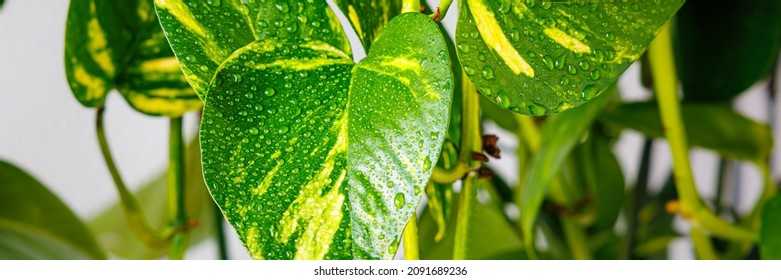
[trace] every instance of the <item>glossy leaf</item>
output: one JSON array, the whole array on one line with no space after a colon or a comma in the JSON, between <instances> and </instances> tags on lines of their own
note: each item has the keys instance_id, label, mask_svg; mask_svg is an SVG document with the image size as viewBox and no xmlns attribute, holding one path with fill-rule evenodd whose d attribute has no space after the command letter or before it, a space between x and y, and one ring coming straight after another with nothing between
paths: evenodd
<instances>
[{"instance_id":1,"label":"glossy leaf","mask_svg":"<svg viewBox=\"0 0 781 280\"><path fill-rule=\"evenodd\" d=\"M689 0L681 9L676 18L676 29L674 41L678 75L684 90L684 99L688 101L705 102L716 102L729 100L744 91L767 74L775 63L781 43L781 1L771 0L738 1L728 0Z\"/></svg>"},{"instance_id":2,"label":"glossy leaf","mask_svg":"<svg viewBox=\"0 0 781 280\"><path fill-rule=\"evenodd\" d=\"M348 18L365 49L369 50L371 44L384 26L395 16L401 12L402 8L402 0L335 0L336 3L339 8Z\"/></svg>"},{"instance_id":3,"label":"glossy leaf","mask_svg":"<svg viewBox=\"0 0 781 280\"><path fill-rule=\"evenodd\" d=\"M155 259L168 255L168 248L164 247L155 249L149 248L134 235L125 218L121 203L117 201L112 205L106 208L89 221L88 225L96 235L101 245L114 255L128 259ZM204 182L201 166L200 148L197 139L187 147L185 161L185 203L188 218L198 224L189 233L189 241L191 245L197 244L213 235L214 231L213 202ZM167 207L167 174L163 172L148 183L140 187L138 191L134 193L149 222L157 228L161 228L168 222Z\"/></svg>"},{"instance_id":4,"label":"glossy leaf","mask_svg":"<svg viewBox=\"0 0 781 280\"><path fill-rule=\"evenodd\" d=\"M101 259L106 257L97 244L92 234L71 210L42 184L25 172L9 163L0 161L0 247L0 251L18 252L20 257L28 253L30 257L39 256L43 258L57 258L69 256L85 259ZM70 248L60 255L47 249L48 245L63 249ZM19 244L14 245L8 240L19 240Z\"/></svg>"},{"instance_id":5,"label":"glossy leaf","mask_svg":"<svg viewBox=\"0 0 781 280\"><path fill-rule=\"evenodd\" d=\"M451 37L445 36L444 38L447 45L451 63L451 71L453 75L454 87L452 103L448 128L439 158L436 166L446 170L451 168L456 165L458 158L458 150L457 143L461 143L461 130L462 94L463 90L462 69L458 62L454 43ZM442 184L434 182L430 180L425 189L426 196L427 196L429 212L438 225L438 230L435 237L436 241L440 240L447 234L448 228L448 221L453 205L453 188L452 184ZM440 22L439 26L442 33L447 34ZM432 9L423 3L427 10Z\"/></svg>"},{"instance_id":6,"label":"glossy leaf","mask_svg":"<svg viewBox=\"0 0 781 280\"><path fill-rule=\"evenodd\" d=\"M74 95L81 104L88 107L98 107L103 105L109 91L116 88L133 108L143 113L174 117L181 116L186 112L200 108L202 104L186 81L159 25L151 0L113 1L83 0L71 0L66 26L65 57L66 72L69 84Z\"/></svg>"},{"instance_id":7,"label":"glossy leaf","mask_svg":"<svg viewBox=\"0 0 781 280\"><path fill-rule=\"evenodd\" d=\"M160 22L189 82L200 98L204 100L211 81L220 66L230 58L233 53L257 41L268 39L302 41L319 40L339 49L347 54L351 54L348 40L338 20L325 1L290 0L281 2L266 1L212 0L203 1L154 0Z\"/></svg>"},{"instance_id":8,"label":"glossy leaf","mask_svg":"<svg viewBox=\"0 0 781 280\"><path fill-rule=\"evenodd\" d=\"M606 2L602 1L577 2L549 1L511 1L465 0L460 2L456 39L460 59L465 71L480 92L503 108L519 113L530 115L553 114L579 105L593 98L613 83L646 49L655 35L680 7L684 0Z\"/></svg>"},{"instance_id":9,"label":"glossy leaf","mask_svg":"<svg viewBox=\"0 0 781 280\"><path fill-rule=\"evenodd\" d=\"M680 107L688 140L691 145L713 150L726 157L750 161L757 163L765 161L770 155L773 144L772 134L768 126L749 119L737 113L727 106L712 104L684 104ZM639 131L649 137L657 138L664 137L659 112L655 103L647 103L643 102L624 104L604 114L606 120L617 125Z\"/></svg>"},{"instance_id":10,"label":"glossy leaf","mask_svg":"<svg viewBox=\"0 0 781 280\"><path fill-rule=\"evenodd\" d=\"M760 236L759 247L761 258L767 260L781 260L781 195L777 195L765 205L762 215L760 230Z\"/></svg>"},{"instance_id":11,"label":"glossy leaf","mask_svg":"<svg viewBox=\"0 0 781 280\"><path fill-rule=\"evenodd\" d=\"M207 97L201 134L205 178L212 194L254 258L275 259L318 259L391 258L397 249L400 233L419 201L445 136L453 86L444 39L435 23L423 14L410 13L395 17L377 38L366 59L355 65L346 53L324 42L314 41L301 42L265 40L255 42L237 52L221 67Z\"/></svg>"},{"instance_id":12,"label":"glossy leaf","mask_svg":"<svg viewBox=\"0 0 781 280\"><path fill-rule=\"evenodd\" d=\"M72 244L47 232L42 229L4 219L0 219L0 260L82 260L94 258Z\"/></svg>"},{"instance_id":13,"label":"glossy leaf","mask_svg":"<svg viewBox=\"0 0 781 280\"><path fill-rule=\"evenodd\" d=\"M549 186L553 179L558 173L582 135L587 132L597 115L605 106L613 91L612 89L585 105L552 117L547 120L541 132L541 145L534 157L531 168L521 191L522 195L520 204L521 216L521 225L524 236L530 237L525 240L528 249L532 248L534 230L538 213Z\"/></svg>"}]
</instances>

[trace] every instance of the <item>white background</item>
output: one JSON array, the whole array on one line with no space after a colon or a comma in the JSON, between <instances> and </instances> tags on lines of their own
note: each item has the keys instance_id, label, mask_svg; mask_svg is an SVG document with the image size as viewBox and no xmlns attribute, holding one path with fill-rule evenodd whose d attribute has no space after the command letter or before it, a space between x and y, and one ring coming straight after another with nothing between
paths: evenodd
<instances>
[{"instance_id":1,"label":"white background","mask_svg":"<svg viewBox=\"0 0 781 280\"><path fill-rule=\"evenodd\" d=\"M68 0L7 0L4 8L0 12L0 159L12 162L37 177L56 194L82 218L89 219L116 200L117 194L101 156L95 136L94 125L95 109L82 107L72 95L67 84L63 65L64 32ZM141 185L166 168L168 119L147 116L133 111L115 91L108 96L106 119L108 138L120 170L127 184L132 187ZM693 167L698 187L703 197L713 198L717 157L709 152L696 149L692 153ZM643 138L636 133L624 132L616 150L627 178L627 184L632 184L636 176ZM764 121L768 119L767 81L762 81L737 100L737 108L751 118ZM745 211L752 205L761 185L757 170L750 166L740 166L741 189L730 196L737 201L738 209ZM516 141L490 123L486 127L486 132L499 134L504 158L491 162L512 185L517 179L513 149ZM663 141L657 141L654 151L651 178L651 189L658 188L666 178L670 163L669 150ZM624 98L633 100L646 99L650 95L638 86L639 68L634 65L621 79L620 88ZM216 247L211 240L191 249L188 259L211 259L216 257ZM680 259L693 258L691 246L684 237L673 242L670 257ZM241 259L249 258L230 229L230 257ZM454 30L457 8L455 2L444 22L451 35ZM192 114L185 117L186 135L192 138L197 120ZM357 59L361 59L364 55L352 30L347 30ZM687 223L680 221L675 224L682 232L687 230ZM779 165L773 164L775 174L779 174ZM778 149L773 153L778 156Z\"/></svg>"}]
</instances>

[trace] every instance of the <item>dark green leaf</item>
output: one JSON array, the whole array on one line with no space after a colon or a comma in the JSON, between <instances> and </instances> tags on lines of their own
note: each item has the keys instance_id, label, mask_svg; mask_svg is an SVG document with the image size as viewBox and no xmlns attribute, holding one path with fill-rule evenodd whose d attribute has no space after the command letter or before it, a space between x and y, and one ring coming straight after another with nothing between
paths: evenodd
<instances>
[{"instance_id":1,"label":"dark green leaf","mask_svg":"<svg viewBox=\"0 0 781 280\"><path fill-rule=\"evenodd\" d=\"M547 119L541 133L541 146L534 156L532 167L521 190L522 194L520 206L521 210L521 223L524 236L530 237L526 240L527 248L531 248L536 220L544 197L553 178L558 173L571 152L581 137L589 128L599 112L604 108L614 90L610 89L607 93L602 94L594 100L582 106Z\"/></svg>"},{"instance_id":2,"label":"dark green leaf","mask_svg":"<svg viewBox=\"0 0 781 280\"><path fill-rule=\"evenodd\" d=\"M396 16L377 38L366 59L355 65L346 53L324 42L312 40L304 42L264 40L253 43L236 52L222 67L216 76L206 100L201 136L205 177L212 194L252 255L257 258L276 259L304 259L391 258L396 251L401 231L415 209L440 150L446 132L453 87L445 41L436 24L426 16L417 12Z\"/></svg>"},{"instance_id":3,"label":"dark green leaf","mask_svg":"<svg viewBox=\"0 0 781 280\"><path fill-rule=\"evenodd\" d=\"M186 112L200 108L202 104L186 81L159 25L151 0L111 1L85 0L71 0L66 26L65 55L66 73L71 90L79 102L85 106L92 107L102 106L109 91L116 87L131 106L142 113L174 117L181 116Z\"/></svg>"},{"instance_id":4,"label":"dark green leaf","mask_svg":"<svg viewBox=\"0 0 781 280\"><path fill-rule=\"evenodd\" d=\"M125 218L121 203L117 201L99 214L89 222L89 226L99 238L100 243L110 252L116 256L128 259L153 259L165 256L168 252L168 248L151 249L145 246L132 232ZM210 196L203 180L200 157L200 148L197 139L187 147L185 162L186 211L188 218L197 222L197 226L190 231L190 244L197 244L214 234L214 220L212 207L213 201ZM143 186L134 194L139 202L149 222L159 228L163 227L167 222L167 176L164 171L149 183Z\"/></svg>"},{"instance_id":5,"label":"dark green leaf","mask_svg":"<svg viewBox=\"0 0 781 280\"><path fill-rule=\"evenodd\" d=\"M781 195L777 195L765 205L762 215L760 230L760 237L759 248L762 259L769 260L781 260Z\"/></svg>"},{"instance_id":6,"label":"dark green leaf","mask_svg":"<svg viewBox=\"0 0 781 280\"><path fill-rule=\"evenodd\" d=\"M567 1L512 1L462 0L460 4L456 39L460 59L465 71L480 92L503 108L529 115L539 115L556 113L579 105L593 98L613 83L633 61L637 60L663 25L669 20L682 4L684 0L606 2L602 1L582 1L574 3Z\"/></svg>"},{"instance_id":7,"label":"dark green leaf","mask_svg":"<svg viewBox=\"0 0 781 280\"><path fill-rule=\"evenodd\" d=\"M0 219L0 260L78 260L93 259L94 257L83 251L68 241L52 235L42 229L4 219Z\"/></svg>"},{"instance_id":8,"label":"dark green leaf","mask_svg":"<svg viewBox=\"0 0 781 280\"><path fill-rule=\"evenodd\" d=\"M703 102L703 101L716 102L729 100L747 89L765 76L774 64L781 44L781 1L773 0L736 1L730 0L689 0L681 9L676 18L676 32L674 40L678 75L684 90L684 100Z\"/></svg>"},{"instance_id":9,"label":"dark green leaf","mask_svg":"<svg viewBox=\"0 0 781 280\"><path fill-rule=\"evenodd\" d=\"M3 240L0 245L15 246L12 248L0 247L0 253L6 250L47 258L57 258L69 256L78 256L70 253L79 252L81 258L100 259L106 257L97 244L92 234L72 211L52 193L38 181L22 170L4 161L0 161L0 217ZM68 247L72 249L59 256L46 249L46 245L54 245L58 243L57 248ZM17 246L6 242L18 239L21 243ZM45 242L35 245L36 241Z\"/></svg>"},{"instance_id":10,"label":"dark green leaf","mask_svg":"<svg viewBox=\"0 0 781 280\"><path fill-rule=\"evenodd\" d=\"M681 109L682 115L687 136L690 145L713 150L723 156L750 161L757 163L763 162L769 157L773 144L772 134L768 126L749 119L737 113L727 106L712 104L687 104L683 103ZM664 136L659 112L655 103L634 103L624 104L608 112L604 116L606 120L617 125L639 131L649 137L659 138Z\"/></svg>"},{"instance_id":11,"label":"dark green leaf","mask_svg":"<svg viewBox=\"0 0 781 280\"><path fill-rule=\"evenodd\" d=\"M365 49L369 50L371 44L384 26L395 16L401 12L402 0L335 0L336 3L339 8L348 18Z\"/></svg>"},{"instance_id":12,"label":"dark green leaf","mask_svg":"<svg viewBox=\"0 0 781 280\"><path fill-rule=\"evenodd\" d=\"M209 86L219 67L229 59L233 53L254 42L269 39L301 41L318 40L328 44L350 55L350 45L338 19L330 9L325 1L292 0L279 2L269 1L209 0L205 1L155 0L155 5L163 28L188 80L198 95L204 100Z\"/></svg>"},{"instance_id":13,"label":"dark green leaf","mask_svg":"<svg viewBox=\"0 0 781 280\"><path fill-rule=\"evenodd\" d=\"M623 203L625 184L622 169L609 144L608 139L594 135L580 148L584 155L579 163L578 167L584 169L586 179L591 196L591 200L596 206L596 219L593 225L598 229L612 229L617 219Z\"/></svg>"}]
</instances>

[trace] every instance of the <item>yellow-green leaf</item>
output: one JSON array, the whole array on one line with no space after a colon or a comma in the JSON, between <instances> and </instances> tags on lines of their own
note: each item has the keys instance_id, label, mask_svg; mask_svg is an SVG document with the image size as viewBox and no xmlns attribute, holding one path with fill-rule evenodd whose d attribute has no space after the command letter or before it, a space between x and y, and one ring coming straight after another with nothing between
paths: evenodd
<instances>
[{"instance_id":1,"label":"yellow-green leaf","mask_svg":"<svg viewBox=\"0 0 781 280\"><path fill-rule=\"evenodd\" d=\"M98 107L104 105L107 93L116 88L134 109L146 114L174 117L180 116L189 111L199 109L202 104L186 81L159 25L151 0L115 1L81 0L71 0L66 26L65 53L66 74L73 94L80 103L88 107Z\"/></svg>"},{"instance_id":2,"label":"yellow-green leaf","mask_svg":"<svg viewBox=\"0 0 781 280\"><path fill-rule=\"evenodd\" d=\"M460 4L456 38L460 60L465 72L481 93L503 108L519 113L530 115L553 114L579 105L593 98L612 84L629 65L640 57L664 23L668 21L684 2L683 0L635 1L559 1L461 0Z\"/></svg>"},{"instance_id":3,"label":"yellow-green leaf","mask_svg":"<svg viewBox=\"0 0 781 280\"><path fill-rule=\"evenodd\" d=\"M446 131L453 86L444 39L435 23L423 14L411 13L395 17L377 38L366 59L355 65L345 52L322 41L289 41L263 40L252 43L233 54L217 74L207 96L201 133L205 179L213 196L253 257L265 259L320 259L391 258L397 249L401 231L417 205L441 147Z\"/></svg>"},{"instance_id":4,"label":"yellow-green leaf","mask_svg":"<svg viewBox=\"0 0 781 280\"><path fill-rule=\"evenodd\" d=\"M335 0L336 3L339 8L348 18L365 49L369 50L371 44L380 31L392 18L400 13L402 8L402 0Z\"/></svg>"},{"instance_id":5,"label":"yellow-green leaf","mask_svg":"<svg viewBox=\"0 0 781 280\"><path fill-rule=\"evenodd\" d=\"M300 0L278 1L212 0L204 1L155 0L156 9L171 46L176 54L188 80L199 96L204 100L211 81L218 69L234 52L256 41L267 39L302 41L318 40L333 46L349 55L351 53L349 43L340 23L325 1L310 1Z\"/></svg>"}]
</instances>

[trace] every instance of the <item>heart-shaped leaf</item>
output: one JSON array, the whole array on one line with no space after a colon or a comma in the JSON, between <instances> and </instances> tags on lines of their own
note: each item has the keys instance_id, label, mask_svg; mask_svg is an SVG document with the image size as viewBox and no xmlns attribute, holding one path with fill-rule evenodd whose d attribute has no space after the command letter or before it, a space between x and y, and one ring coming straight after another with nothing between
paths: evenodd
<instances>
[{"instance_id":1,"label":"heart-shaped leaf","mask_svg":"<svg viewBox=\"0 0 781 280\"><path fill-rule=\"evenodd\" d=\"M177 0L155 0L156 9L171 46L178 57L185 75L199 97L204 100L211 81L218 69L234 52L256 41L265 39L290 40L319 40L337 48L350 55L350 45L337 17L329 8L325 1L290 0L286 1L250 1L228 0L189 1Z\"/></svg>"},{"instance_id":2,"label":"heart-shaped leaf","mask_svg":"<svg viewBox=\"0 0 781 280\"><path fill-rule=\"evenodd\" d=\"M437 25L423 14L410 13L398 16L389 22L375 41L366 59L355 65L345 52L325 42L260 40L240 49L221 66L212 83L206 101L201 134L205 178L212 194L252 255L264 259L318 259L391 258L396 250L401 231L420 200L424 187L439 153L446 131L453 86L446 45Z\"/></svg>"},{"instance_id":3,"label":"heart-shaped leaf","mask_svg":"<svg viewBox=\"0 0 781 280\"><path fill-rule=\"evenodd\" d=\"M105 254L98 246L93 236L83 223L68 207L36 179L17 167L4 161L0 161L0 259L8 258L25 259L58 259L65 258L88 259L100 259L105 258Z\"/></svg>"},{"instance_id":4,"label":"heart-shaped leaf","mask_svg":"<svg viewBox=\"0 0 781 280\"><path fill-rule=\"evenodd\" d=\"M159 25L151 0L113 1L83 0L71 0L66 26L65 57L66 72L69 84L74 95L81 104L88 107L98 107L103 105L109 91L116 88L134 109L145 114L175 117L180 116L186 112L200 108L202 104L186 81Z\"/></svg>"},{"instance_id":5,"label":"heart-shaped leaf","mask_svg":"<svg viewBox=\"0 0 781 280\"><path fill-rule=\"evenodd\" d=\"M559 1L462 0L460 4L456 36L459 58L466 73L481 93L505 109L528 115L539 115L556 113L579 105L591 99L611 85L630 64L641 56L656 34L681 6L684 0L640 1Z\"/></svg>"},{"instance_id":6,"label":"heart-shaped leaf","mask_svg":"<svg viewBox=\"0 0 781 280\"><path fill-rule=\"evenodd\" d=\"M706 101L713 102L726 101L736 96L764 77L775 63L781 43L781 1L771 0L738 1L726 0L690 0L681 9L676 18L675 46L677 67L677 72L683 87L685 100L700 102Z\"/></svg>"},{"instance_id":7,"label":"heart-shaped leaf","mask_svg":"<svg viewBox=\"0 0 781 280\"><path fill-rule=\"evenodd\" d=\"M402 10L402 0L335 0L336 3L339 8L348 18L355 31L360 39L362 44L366 50L369 50L371 44L384 26Z\"/></svg>"}]
</instances>

